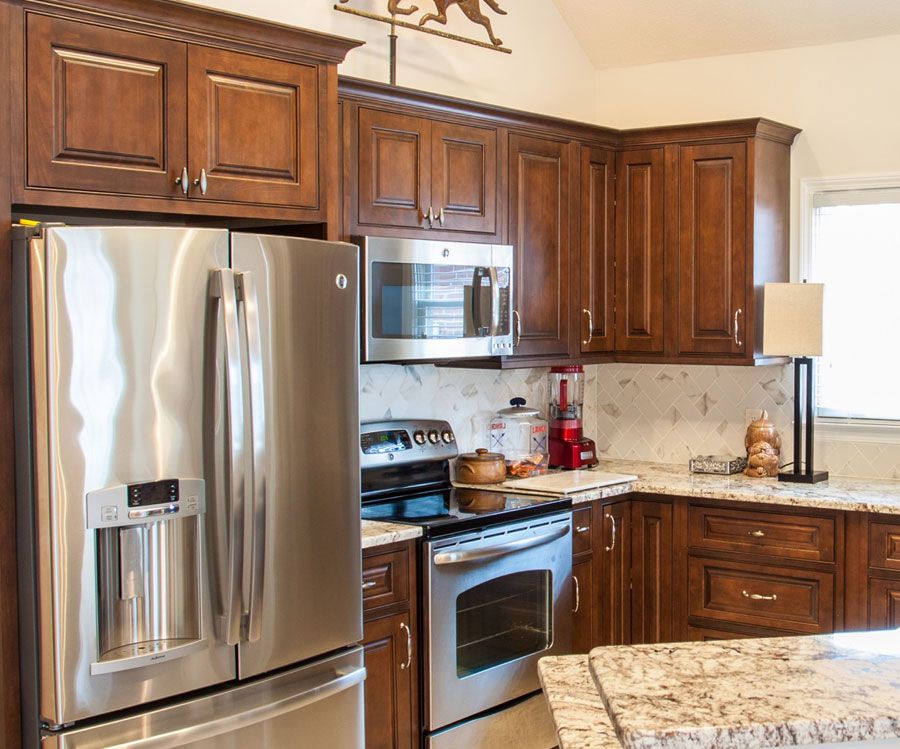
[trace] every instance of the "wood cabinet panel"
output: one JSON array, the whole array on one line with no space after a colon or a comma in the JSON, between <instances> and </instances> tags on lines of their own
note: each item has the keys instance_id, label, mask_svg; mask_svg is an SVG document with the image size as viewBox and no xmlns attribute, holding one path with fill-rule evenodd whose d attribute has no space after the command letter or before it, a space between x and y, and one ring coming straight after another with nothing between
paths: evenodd
<instances>
[{"instance_id":1,"label":"wood cabinet panel","mask_svg":"<svg viewBox=\"0 0 900 749\"><path fill-rule=\"evenodd\" d=\"M900 571L900 524L877 522L873 521L869 525L869 563L870 567Z\"/></svg>"},{"instance_id":2,"label":"wood cabinet panel","mask_svg":"<svg viewBox=\"0 0 900 749\"><path fill-rule=\"evenodd\" d=\"M434 227L445 230L493 234L497 231L497 130L443 122L433 122L431 126L431 202L438 220Z\"/></svg>"},{"instance_id":3,"label":"wood cabinet panel","mask_svg":"<svg viewBox=\"0 0 900 749\"><path fill-rule=\"evenodd\" d=\"M736 639L745 639L751 637L758 636L753 634L736 632L706 627L692 626L688 626L689 641L720 641Z\"/></svg>"},{"instance_id":4,"label":"wood cabinet panel","mask_svg":"<svg viewBox=\"0 0 900 749\"><path fill-rule=\"evenodd\" d=\"M581 352L586 353L611 352L615 347L614 286L615 268L614 223L615 209L615 159L612 151L601 148L582 146L580 150L580 292L579 329Z\"/></svg>"},{"instance_id":5,"label":"wood cabinet panel","mask_svg":"<svg viewBox=\"0 0 900 749\"><path fill-rule=\"evenodd\" d=\"M737 143L687 145L679 148L680 208L678 266L678 353L703 353L740 354L744 352L747 324L747 145L744 141Z\"/></svg>"},{"instance_id":6,"label":"wood cabinet panel","mask_svg":"<svg viewBox=\"0 0 900 749\"><path fill-rule=\"evenodd\" d=\"M318 147L318 72L316 66L284 62L233 52L191 45L188 57L188 121L190 172L192 179L200 179L201 170L205 171L208 186L204 195L202 185L198 185L191 194L192 198L205 197L212 200L264 203L315 209L319 204Z\"/></svg>"},{"instance_id":7,"label":"wood cabinet panel","mask_svg":"<svg viewBox=\"0 0 900 749\"><path fill-rule=\"evenodd\" d=\"M772 628L807 634L832 632L834 620L834 574L700 558L691 558L689 566L689 614L694 616Z\"/></svg>"},{"instance_id":8,"label":"wood cabinet panel","mask_svg":"<svg viewBox=\"0 0 900 749\"><path fill-rule=\"evenodd\" d=\"M509 237L515 248L514 317L515 355L549 355L566 354L568 349L569 291L569 168L568 144L559 141L516 134L511 134L509 141Z\"/></svg>"},{"instance_id":9,"label":"wood cabinet panel","mask_svg":"<svg viewBox=\"0 0 900 749\"><path fill-rule=\"evenodd\" d=\"M27 186L178 198L182 193L174 181L187 163L185 135L185 73L187 44L40 15L27 15Z\"/></svg>"},{"instance_id":10,"label":"wood cabinet panel","mask_svg":"<svg viewBox=\"0 0 900 749\"><path fill-rule=\"evenodd\" d=\"M632 596L632 644L666 642L674 640L672 609L673 561L673 535L672 504L659 502L637 501L632 503L631 511L632 541Z\"/></svg>"},{"instance_id":11,"label":"wood cabinet panel","mask_svg":"<svg viewBox=\"0 0 900 749\"><path fill-rule=\"evenodd\" d=\"M869 606L868 625L869 629L891 629L900 628L900 580L895 579L873 578L869 578Z\"/></svg>"},{"instance_id":12,"label":"wood cabinet panel","mask_svg":"<svg viewBox=\"0 0 900 749\"><path fill-rule=\"evenodd\" d=\"M616 317L615 346L617 351L662 354L665 348L664 318L665 314L665 183L664 150L660 147L619 152L616 166L616 223L615 234L616 256Z\"/></svg>"},{"instance_id":13,"label":"wood cabinet panel","mask_svg":"<svg viewBox=\"0 0 900 749\"><path fill-rule=\"evenodd\" d=\"M411 643L410 614L404 613L367 621L364 625L364 656L367 673L365 684L365 749L412 749L418 746L414 717L416 680L415 675L415 659L410 657L408 649Z\"/></svg>"},{"instance_id":14,"label":"wood cabinet panel","mask_svg":"<svg viewBox=\"0 0 900 749\"><path fill-rule=\"evenodd\" d=\"M575 508L572 515L573 525L573 555L577 555L591 551L592 508L589 503L587 506Z\"/></svg>"},{"instance_id":15,"label":"wood cabinet panel","mask_svg":"<svg viewBox=\"0 0 900 749\"><path fill-rule=\"evenodd\" d=\"M759 553L782 558L832 562L835 558L835 519L830 517L779 514L756 510L741 510L691 506L689 513L690 533L690 543L692 547L714 550Z\"/></svg>"},{"instance_id":16,"label":"wood cabinet panel","mask_svg":"<svg viewBox=\"0 0 900 749\"><path fill-rule=\"evenodd\" d=\"M594 622L595 610L592 599L594 587L593 574L593 561L589 558L573 564L573 584L575 585L572 630L572 648L574 653L586 653L594 646L594 638L595 626Z\"/></svg>"},{"instance_id":17,"label":"wood cabinet panel","mask_svg":"<svg viewBox=\"0 0 900 749\"><path fill-rule=\"evenodd\" d=\"M605 506L597 515L599 547L596 552L600 572L599 581L599 621L600 645L612 645L629 644L631 639L631 549L630 526L630 503L626 501Z\"/></svg>"},{"instance_id":18,"label":"wood cabinet panel","mask_svg":"<svg viewBox=\"0 0 900 749\"><path fill-rule=\"evenodd\" d=\"M409 550L378 553L368 554L363 558L362 591L364 610L405 602L410 599L409 578L410 565Z\"/></svg>"}]
</instances>

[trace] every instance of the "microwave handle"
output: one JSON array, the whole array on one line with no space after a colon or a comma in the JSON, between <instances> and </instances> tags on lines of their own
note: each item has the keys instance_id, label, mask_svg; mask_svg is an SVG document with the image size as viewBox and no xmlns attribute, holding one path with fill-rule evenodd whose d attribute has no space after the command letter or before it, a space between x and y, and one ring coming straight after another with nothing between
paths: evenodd
<instances>
[{"instance_id":1,"label":"microwave handle","mask_svg":"<svg viewBox=\"0 0 900 749\"><path fill-rule=\"evenodd\" d=\"M504 333L500 329L500 290L497 269L494 265L488 268L491 298L491 323L490 332L492 336L502 335Z\"/></svg>"}]
</instances>

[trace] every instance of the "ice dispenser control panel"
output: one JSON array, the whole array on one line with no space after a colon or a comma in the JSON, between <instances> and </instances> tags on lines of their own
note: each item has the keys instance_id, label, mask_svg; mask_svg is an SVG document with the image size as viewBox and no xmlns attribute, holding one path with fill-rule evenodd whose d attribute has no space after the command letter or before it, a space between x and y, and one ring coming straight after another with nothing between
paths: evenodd
<instances>
[{"instance_id":1,"label":"ice dispenser control panel","mask_svg":"<svg viewBox=\"0 0 900 749\"><path fill-rule=\"evenodd\" d=\"M205 511L205 482L200 479L167 479L158 481L126 484L87 493L87 528L118 527L146 523L155 520L173 519L201 514Z\"/></svg>"}]
</instances>

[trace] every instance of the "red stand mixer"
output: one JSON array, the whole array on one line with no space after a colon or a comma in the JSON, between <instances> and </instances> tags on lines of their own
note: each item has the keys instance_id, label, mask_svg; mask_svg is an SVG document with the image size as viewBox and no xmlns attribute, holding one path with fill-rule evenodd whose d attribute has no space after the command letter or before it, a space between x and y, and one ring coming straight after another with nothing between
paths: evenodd
<instances>
[{"instance_id":1,"label":"red stand mixer","mask_svg":"<svg viewBox=\"0 0 900 749\"><path fill-rule=\"evenodd\" d=\"M549 466L573 469L589 467L597 465L596 449L594 441L583 436L582 414L584 391L584 371L581 365L552 367L550 371L549 378L550 399Z\"/></svg>"}]
</instances>

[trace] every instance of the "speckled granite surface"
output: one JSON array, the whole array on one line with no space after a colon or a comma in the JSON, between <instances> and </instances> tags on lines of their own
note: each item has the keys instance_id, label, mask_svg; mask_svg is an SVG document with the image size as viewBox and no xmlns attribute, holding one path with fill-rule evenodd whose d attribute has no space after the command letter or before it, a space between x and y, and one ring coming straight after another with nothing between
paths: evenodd
<instances>
[{"instance_id":1,"label":"speckled granite surface","mask_svg":"<svg viewBox=\"0 0 900 749\"><path fill-rule=\"evenodd\" d=\"M622 745L636 749L664 746L673 749L720 749L798 745L900 738L900 630L866 633L596 648L589 655L590 669Z\"/></svg>"},{"instance_id":2,"label":"speckled granite surface","mask_svg":"<svg viewBox=\"0 0 900 749\"><path fill-rule=\"evenodd\" d=\"M589 668L587 654L541 658L537 666L543 690L547 698L556 727L561 749L613 749L622 747L595 685Z\"/></svg>"},{"instance_id":3,"label":"speckled granite surface","mask_svg":"<svg viewBox=\"0 0 900 749\"><path fill-rule=\"evenodd\" d=\"M378 546L390 544L417 538L422 535L422 529L417 526L406 525L375 521L361 520L361 544L363 549Z\"/></svg>"}]
</instances>

